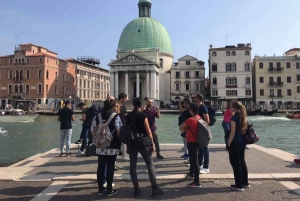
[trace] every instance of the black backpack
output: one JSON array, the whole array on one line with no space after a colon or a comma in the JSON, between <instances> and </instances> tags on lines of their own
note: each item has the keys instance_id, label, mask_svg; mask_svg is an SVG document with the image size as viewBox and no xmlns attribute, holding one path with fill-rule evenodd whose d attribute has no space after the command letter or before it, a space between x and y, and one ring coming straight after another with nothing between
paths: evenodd
<instances>
[{"instance_id":1,"label":"black backpack","mask_svg":"<svg viewBox=\"0 0 300 201\"><path fill-rule=\"evenodd\" d=\"M207 106L209 118L210 119L210 123L209 126L213 126L214 125L216 121L215 116L215 111L212 107L208 106Z\"/></svg>"},{"instance_id":2,"label":"black backpack","mask_svg":"<svg viewBox=\"0 0 300 201\"><path fill-rule=\"evenodd\" d=\"M86 116L86 119L89 124L92 124L94 117L97 115L98 111L95 105L93 105L89 108L88 108Z\"/></svg>"}]
</instances>

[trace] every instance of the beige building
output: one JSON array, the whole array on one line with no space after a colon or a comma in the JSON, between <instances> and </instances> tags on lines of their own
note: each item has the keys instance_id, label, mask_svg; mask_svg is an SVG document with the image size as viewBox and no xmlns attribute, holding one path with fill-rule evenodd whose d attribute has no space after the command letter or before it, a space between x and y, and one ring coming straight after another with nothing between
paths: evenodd
<instances>
[{"instance_id":1,"label":"beige building","mask_svg":"<svg viewBox=\"0 0 300 201\"><path fill-rule=\"evenodd\" d=\"M211 93L211 104L214 105L220 109L224 109L226 106L228 101L233 99L241 101L244 104L249 108L253 97L252 88L251 49L251 44L250 43L246 44L239 44L236 46L227 46L219 48L214 48L210 44L209 55L209 74L211 83L210 87Z\"/></svg>"},{"instance_id":2,"label":"beige building","mask_svg":"<svg viewBox=\"0 0 300 201\"><path fill-rule=\"evenodd\" d=\"M254 99L257 105L258 105L264 109L272 110L278 108L295 108L300 102L300 59L298 55L300 55L300 48L295 48L288 51L282 56L256 56L253 60L253 76L255 80L254 91L255 94Z\"/></svg>"},{"instance_id":3,"label":"beige building","mask_svg":"<svg viewBox=\"0 0 300 201\"><path fill-rule=\"evenodd\" d=\"M196 58L189 55L187 55L177 60L179 61L178 62L174 62L171 68L171 100L177 100L182 99L186 96L190 96L196 93L200 93L204 95L205 93L205 71L204 62L199 60Z\"/></svg>"},{"instance_id":4,"label":"beige building","mask_svg":"<svg viewBox=\"0 0 300 201\"><path fill-rule=\"evenodd\" d=\"M92 102L101 100L105 100L109 93L110 87L110 82L109 84L110 76L109 71L104 69L99 66L100 60L96 58L92 57L79 57L76 59L66 59L76 65L77 85L77 97L75 101L76 103L83 102Z\"/></svg>"}]
</instances>

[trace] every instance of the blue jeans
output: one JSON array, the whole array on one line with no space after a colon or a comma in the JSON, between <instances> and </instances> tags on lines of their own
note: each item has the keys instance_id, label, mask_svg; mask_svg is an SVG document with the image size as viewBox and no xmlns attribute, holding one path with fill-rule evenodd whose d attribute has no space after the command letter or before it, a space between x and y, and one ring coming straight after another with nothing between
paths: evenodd
<instances>
[{"instance_id":1,"label":"blue jeans","mask_svg":"<svg viewBox=\"0 0 300 201\"><path fill-rule=\"evenodd\" d=\"M63 150L65 142L66 142L66 153L69 153L70 151L71 138L72 134L72 129L61 129L60 132L60 149L62 154L63 152Z\"/></svg>"},{"instance_id":2,"label":"blue jeans","mask_svg":"<svg viewBox=\"0 0 300 201\"><path fill-rule=\"evenodd\" d=\"M230 134L230 122L227 122L223 121L222 124L222 126L224 130L224 137L225 143L227 146L228 140L229 135L227 138L226 133L227 135Z\"/></svg>"},{"instance_id":3,"label":"blue jeans","mask_svg":"<svg viewBox=\"0 0 300 201\"><path fill-rule=\"evenodd\" d=\"M205 147L201 148L201 146L198 152L198 162L200 167L203 164L203 168L206 169L210 168L209 167L209 154L208 147ZM203 158L204 158L204 162L203 163Z\"/></svg>"},{"instance_id":4,"label":"blue jeans","mask_svg":"<svg viewBox=\"0 0 300 201\"><path fill-rule=\"evenodd\" d=\"M88 145L89 144L94 143L91 141L93 141L89 136L90 128L92 127L83 125L82 126L81 139L83 139L82 144L80 150L81 151L83 152L86 147L87 143L87 139L89 139Z\"/></svg>"}]
</instances>

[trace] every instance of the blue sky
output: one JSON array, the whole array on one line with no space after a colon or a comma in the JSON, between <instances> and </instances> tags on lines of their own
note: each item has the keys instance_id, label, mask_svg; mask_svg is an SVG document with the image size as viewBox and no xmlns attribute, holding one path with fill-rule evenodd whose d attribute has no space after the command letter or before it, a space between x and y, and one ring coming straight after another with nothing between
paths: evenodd
<instances>
[{"instance_id":1,"label":"blue sky","mask_svg":"<svg viewBox=\"0 0 300 201\"><path fill-rule=\"evenodd\" d=\"M171 36L175 60L187 54L194 56L201 60L205 61L208 75L208 53L209 43L216 47L222 47L226 45L225 35L228 35L227 44L232 45L239 43L252 43L252 58L255 54L262 55L283 55L289 48L300 47L300 20L299 16L300 0L215 0L152 0L152 16L163 24ZM46 47L50 50L58 53L60 58L67 58L81 56L94 56L101 59L101 67L106 68L111 59L115 59L118 41L124 27L132 20L138 17L137 0L59 0L11 0L7 1L2 0L0 10L0 55L12 54L15 44L30 43Z\"/></svg>"}]
</instances>

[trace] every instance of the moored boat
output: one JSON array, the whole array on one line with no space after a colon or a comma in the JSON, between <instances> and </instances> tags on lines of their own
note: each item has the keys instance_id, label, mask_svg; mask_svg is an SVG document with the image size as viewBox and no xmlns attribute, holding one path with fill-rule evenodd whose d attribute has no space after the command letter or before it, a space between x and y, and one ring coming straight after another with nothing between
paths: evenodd
<instances>
[{"instance_id":1,"label":"moored boat","mask_svg":"<svg viewBox=\"0 0 300 201\"><path fill-rule=\"evenodd\" d=\"M286 117L290 119L300 119L300 111L294 111L296 112L292 112L292 113L287 115Z\"/></svg>"},{"instance_id":2,"label":"moored boat","mask_svg":"<svg viewBox=\"0 0 300 201\"><path fill-rule=\"evenodd\" d=\"M256 110L251 111L247 111L247 115L250 116L258 115L261 111L262 109L261 108Z\"/></svg>"},{"instance_id":3,"label":"moored boat","mask_svg":"<svg viewBox=\"0 0 300 201\"><path fill-rule=\"evenodd\" d=\"M39 115L34 113L32 114L27 114L24 110L18 109L14 109L6 111L0 113L0 122L21 122L34 121L34 119Z\"/></svg>"},{"instance_id":4,"label":"moored boat","mask_svg":"<svg viewBox=\"0 0 300 201\"><path fill-rule=\"evenodd\" d=\"M223 114L223 112L219 110L216 110L215 112L215 116L222 116Z\"/></svg>"},{"instance_id":5,"label":"moored boat","mask_svg":"<svg viewBox=\"0 0 300 201\"><path fill-rule=\"evenodd\" d=\"M262 111L261 110L260 115L266 116L270 116L278 112L278 109L277 109L270 111L268 111L264 110L266 111Z\"/></svg>"}]
</instances>

